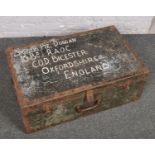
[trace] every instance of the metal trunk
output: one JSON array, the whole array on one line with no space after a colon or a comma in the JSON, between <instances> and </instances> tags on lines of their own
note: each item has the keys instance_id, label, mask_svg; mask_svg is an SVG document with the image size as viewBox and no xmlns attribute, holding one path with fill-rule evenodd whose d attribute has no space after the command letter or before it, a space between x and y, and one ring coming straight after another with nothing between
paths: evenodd
<instances>
[{"instance_id":1,"label":"metal trunk","mask_svg":"<svg viewBox=\"0 0 155 155\"><path fill-rule=\"evenodd\" d=\"M23 120L27 133L46 127L75 119L75 118L104 110L133 101L139 98L142 92L144 84L148 75L149 71L140 58L128 44L126 40L120 34L114 26L103 28L71 35L60 37L54 37L48 40L21 47L11 48L6 50L9 68L11 73L18 101L21 108Z\"/></svg>"}]
</instances>

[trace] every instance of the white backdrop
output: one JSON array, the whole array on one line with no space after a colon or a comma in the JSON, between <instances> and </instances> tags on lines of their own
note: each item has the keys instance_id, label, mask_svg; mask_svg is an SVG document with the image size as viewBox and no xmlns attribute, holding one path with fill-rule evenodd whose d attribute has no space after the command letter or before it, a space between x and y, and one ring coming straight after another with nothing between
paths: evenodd
<instances>
[{"instance_id":1,"label":"white backdrop","mask_svg":"<svg viewBox=\"0 0 155 155\"><path fill-rule=\"evenodd\" d=\"M97 16L87 17L89 16L81 17L60 17L62 16L54 17L45 17L41 16L43 17L0 17L0 38L7 37L16 37L37 36L41 36L60 35L69 34L73 32L85 31L86 30L102 27L110 25L116 25L118 29L119 29L121 33L134 34L148 33L150 28L153 17L151 16L147 17L141 16L143 17L128 17L130 16L124 17L125 16L118 17L110 16L112 17L103 16L95 17Z\"/></svg>"}]
</instances>

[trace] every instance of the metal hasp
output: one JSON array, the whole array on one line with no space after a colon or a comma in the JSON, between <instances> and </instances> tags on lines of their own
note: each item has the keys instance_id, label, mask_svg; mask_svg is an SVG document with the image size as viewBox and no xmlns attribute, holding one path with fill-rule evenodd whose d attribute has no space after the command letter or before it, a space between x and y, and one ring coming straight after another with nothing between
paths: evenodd
<instances>
[{"instance_id":1,"label":"metal hasp","mask_svg":"<svg viewBox=\"0 0 155 155\"><path fill-rule=\"evenodd\" d=\"M8 48L6 51L9 69L12 76L13 83L15 88L18 102L20 106L23 120L26 131L28 133L50 126L75 119L76 118L104 110L133 101L139 98L143 90L143 87L149 73L148 69L139 57L114 26L111 26L95 30L59 37L51 37L50 39L24 46L12 48Z\"/></svg>"}]
</instances>

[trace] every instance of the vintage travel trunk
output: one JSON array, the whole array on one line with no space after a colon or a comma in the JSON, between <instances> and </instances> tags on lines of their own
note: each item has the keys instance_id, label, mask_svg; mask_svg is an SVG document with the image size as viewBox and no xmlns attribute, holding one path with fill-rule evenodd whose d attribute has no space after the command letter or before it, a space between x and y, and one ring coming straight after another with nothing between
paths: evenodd
<instances>
[{"instance_id":1,"label":"vintage travel trunk","mask_svg":"<svg viewBox=\"0 0 155 155\"><path fill-rule=\"evenodd\" d=\"M94 113L124 104L139 98L143 90L143 87L149 72L148 68L144 64L135 52L128 44L126 41L113 25L108 27L61 37L54 37L47 40L26 46L10 48L6 49L7 58L9 67L16 92L18 102L21 108L21 112L26 132L28 133L50 126L75 119L79 117Z\"/></svg>"}]
</instances>

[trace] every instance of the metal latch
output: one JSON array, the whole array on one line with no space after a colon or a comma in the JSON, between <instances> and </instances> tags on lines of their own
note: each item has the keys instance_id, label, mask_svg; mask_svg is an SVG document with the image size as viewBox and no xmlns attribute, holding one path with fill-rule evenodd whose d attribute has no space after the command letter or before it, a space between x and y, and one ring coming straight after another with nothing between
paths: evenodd
<instances>
[{"instance_id":1,"label":"metal latch","mask_svg":"<svg viewBox=\"0 0 155 155\"><path fill-rule=\"evenodd\" d=\"M80 112L85 112L96 109L100 104L100 100L99 99L95 99L94 95L94 91L92 90L88 90L90 91L86 91L86 94L84 99L84 103L85 104L76 106L76 111L82 113Z\"/></svg>"}]
</instances>

